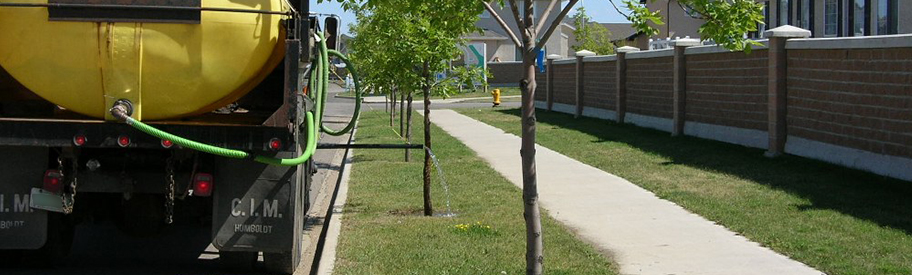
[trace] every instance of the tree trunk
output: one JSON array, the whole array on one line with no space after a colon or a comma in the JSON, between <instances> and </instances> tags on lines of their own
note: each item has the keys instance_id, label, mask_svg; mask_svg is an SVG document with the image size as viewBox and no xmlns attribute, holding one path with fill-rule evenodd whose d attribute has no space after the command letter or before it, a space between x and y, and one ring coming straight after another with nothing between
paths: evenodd
<instances>
[{"instance_id":1,"label":"tree trunk","mask_svg":"<svg viewBox=\"0 0 912 275\"><path fill-rule=\"evenodd\" d=\"M400 92L399 97L400 97L399 102L399 133L400 137L404 137L405 135L405 125L404 121L405 117L404 103L405 99L405 92Z\"/></svg>"},{"instance_id":2,"label":"tree trunk","mask_svg":"<svg viewBox=\"0 0 912 275\"><path fill-rule=\"evenodd\" d=\"M407 113L406 138L406 143L411 144L412 125L413 103L412 105L413 100L412 93L409 93L407 97ZM405 148L405 161L408 162L410 161L410 150Z\"/></svg>"},{"instance_id":3,"label":"tree trunk","mask_svg":"<svg viewBox=\"0 0 912 275\"><path fill-rule=\"evenodd\" d=\"M392 88L390 92L390 99L391 109L390 113L389 126L392 127L394 126L394 121L396 110L395 101L396 103L395 96L395 88Z\"/></svg>"},{"instance_id":4,"label":"tree trunk","mask_svg":"<svg viewBox=\"0 0 912 275\"><path fill-rule=\"evenodd\" d=\"M423 176L424 211L424 216L431 216L433 213L430 193L431 165L430 149L431 151L431 125L429 115L430 117L430 97L431 79L428 62L424 62L423 73L424 74L425 82L422 86L424 97L424 140L425 152Z\"/></svg>"},{"instance_id":5,"label":"tree trunk","mask_svg":"<svg viewBox=\"0 0 912 275\"><path fill-rule=\"evenodd\" d=\"M527 241L526 260L527 274L539 275L543 273L543 246L541 221L538 197L535 158L535 143L536 121L534 101L534 94L536 89L535 70L535 59L538 53L533 53L536 46L535 37L531 36L536 33L533 15L531 11L531 0L525 0L524 20L526 23L523 30L521 30L523 42L523 68L525 75L520 84L522 93L521 116L522 127L521 136L521 150L523 182L524 217L526 224Z\"/></svg>"},{"instance_id":6,"label":"tree trunk","mask_svg":"<svg viewBox=\"0 0 912 275\"><path fill-rule=\"evenodd\" d=\"M389 96L387 95L383 95L385 96L385 100L384 104L385 108L385 112L389 112L390 111L389 102ZM378 91L382 94L382 90Z\"/></svg>"}]
</instances>

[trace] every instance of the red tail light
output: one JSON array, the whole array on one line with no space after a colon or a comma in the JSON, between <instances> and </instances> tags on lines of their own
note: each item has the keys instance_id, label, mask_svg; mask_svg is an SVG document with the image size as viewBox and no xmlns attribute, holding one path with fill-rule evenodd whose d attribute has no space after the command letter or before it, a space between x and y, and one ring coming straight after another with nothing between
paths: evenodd
<instances>
[{"instance_id":1,"label":"red tail light","mask_svg":"<svg viewBox=\"0 0 912 275\"><path fill-rule=\"evenodd\" d=\"M194 175L193 190L192 195L200 197L207 197L211 196L213 185L213 175L206 173L198 173Z\"/></svg>"},{"instance_id":2,"label":"red tail light","mask_svg":"<svg viewBox=\"0 0 912 275\"><path fill-rule=\"evenodd\" d=\"M169 140L162 140L161 143L162 147L165 148L171 148L173 146L173 142Z\"/></svg>"},{"instance_id":3,"label":"red tail light","mask_svg":"<svg viewBox=\"0 0 912 275\"><path fill-rule=\"evenodd\" d=\"M118 145L122 147L128 147L131 143L131 141L129 137L127 136L119 136L117 140Z\"/></svg>"},{"instance_id":4,"label":"red tail light","mask_svg":"<svg viewBox=\"0 0 912 275\"><path fill-rule=\"evenodd\" d=\"M276 138L272 138L269 142L268 145L271 150L278 150L282 148L282 143L280 139Z\"/></svg>"},{"instance_id":5,"label":"red tail light","mask_svg":"<svg viewBox=\"0 0 912 275\"><path fill-rule=\"evenodd\" d=\"M43 189L49 192L55 193L57 194L61 193L63 185L63 174L60 170L56 170L50 169L52 170L47 170L44 176L43 185Z\"/></svg>"},{"instance_id":6,"label":"red tail light","mask_svg":"<svg viewBox=\"0 0 912 275\"><path fill-rule=\"evenodd\" d=\"M84 135L77 135L73 137L73 143L77 146L82 146L86 143L87 139Z\"/></svg>"}]
</instances>

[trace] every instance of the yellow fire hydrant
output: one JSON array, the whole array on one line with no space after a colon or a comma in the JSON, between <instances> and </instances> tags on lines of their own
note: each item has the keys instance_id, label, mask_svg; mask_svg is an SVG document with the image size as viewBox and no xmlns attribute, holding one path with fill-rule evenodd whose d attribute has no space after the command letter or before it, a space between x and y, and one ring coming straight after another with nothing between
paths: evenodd
<instances>
[{"instance_id":1,"label":"yellow fire hydrant","mask_svg":"<svg viewBox=\"0 0 912 275\"><path fill-rule=\"evenodd\" d=\"M491 107L496 107L500 105L501 103L501 93L500 89L494 89L491 93L493 96L493 106Z\"/></svg>"}]
</instances>

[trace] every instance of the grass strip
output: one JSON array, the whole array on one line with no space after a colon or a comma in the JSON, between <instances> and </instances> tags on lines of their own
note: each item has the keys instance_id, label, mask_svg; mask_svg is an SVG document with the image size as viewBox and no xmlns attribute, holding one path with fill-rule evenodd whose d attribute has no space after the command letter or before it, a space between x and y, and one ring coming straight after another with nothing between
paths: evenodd
<instances>
[{"instance_id":1,"label":"grass strip","mask_svg":"<svg viewBox=\"0 0 912 275\"><path fill-rule=\"evenodd\" d=\"M591 118L573 119L571 115L540 110L538 114L537 142L541 145L593 166L621 177L710 220L714 221L767 247L830 274L912 274L912 183L888 178L865 172L793 156L770 159L763 156L763 150L691 137L671 138L669 133ZM460 109L459 112L516 135L520 135L519 109Z\"/></svg>"},{"instance_id":2,"label":"grass strip","mask_svg":"<svg viewBox=\"0 0 912 275\"><path fill-rule=\"evenodd\" d=\"M343 211L342 229L335 270L336 274L525 274L525 229L522 213L521 192L460 142L435 126L432 130L434 152L440 159L449 188L452 209L456 217L422 217L422 184L423 152L413 149L411 162L404 162L404 150L355 150L347 203ZM545 249L545 270L547 274L618 274L613 264L593 248L579 240L560 224L545 216L543 220ZM388 117L383 111L363 112L355 141L359 143L404 143L388 129ZM435 213L445 212L445 195L435 171L433 175L432 195ZM415 115L415 136L422 136L421 116Z\"/></svg>"}]
</instances>

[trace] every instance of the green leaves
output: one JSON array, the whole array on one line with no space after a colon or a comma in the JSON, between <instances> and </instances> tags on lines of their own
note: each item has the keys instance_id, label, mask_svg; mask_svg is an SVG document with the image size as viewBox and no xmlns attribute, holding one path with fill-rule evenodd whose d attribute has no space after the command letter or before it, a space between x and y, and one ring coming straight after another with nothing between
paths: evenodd
<instances>
[{"instance_id":1,"label":"green leaves","mask_svg":"<svg viewBox=\"0 0 912 275\"><path fill-rule=\"evenodd\" d=\"M631 11L631 14L626 18L632 22L633 27L641 33L648 36L658 35L659 31L656 28L649 24L650 22L656 25L663 25L660 13L660 11L651 11L644 5L638 4L638 1L628 0L623 1L627 9ZM650 0L654 2L656 0Z\"/></svg>"},{"instance_id":2,"label":"green leaves","mask_svg":"<svg viewBox=\"0 0 912 275\"><path fill-rule=\"evenodd\" d=\"M763 46L759 42L748 39L744 36L749 32L757 31L758 24L763 24L763 6L753 0L677 0L681 8L687 8L690 14L706 21L699 29L702 40L712 40L718 44L730 50L750 52L753 46ZM658 34L658 30L651 26L649 22L658 25L662 25L660 11L651 11L637 1L629 0L624 0L624 4L632 12L627 16L634 26L640 33L650 36Z\"/></svg>"},{"instance_id":3,"label":"green leaves","mask_svg":"<svg viewBox=\"0 0 912 275\"><path fill-rule=\"evenodd\" d=\"M374 0L359 2L352 0L342 0L352 6L358 18L358 22L353 28L356 35L352 42L353 59L364 72L363 81L383 92L396 88L400 91L408 93L418 90L425 84L424 73L446 72L450 70L449 62L462 54L463 37L468 33L482 31L473 25L483 10L483 6L481 0L412 0L408 1ZM435 85L435 93L447 93L445 85ZM429 64L428 72L422 71L425 63Z\"/></svg>"},{"instance_id":4,"label":"green leaves","mask_svg":"<svg viewBox=\"0 0 912 275\"><path fill-rule=\"evenodd\" d=\"M606 55L613 54L615 47L610 38L610 34L609 30L600 24L594 22L590 22L591 18L586 14L585 10L582 6L577 9L577 14L570 17L574 20L574 24L577 29L573 32L579 45L572 45L573 51L588 50L600 55Z\"/></svg>"}]
</instances>

